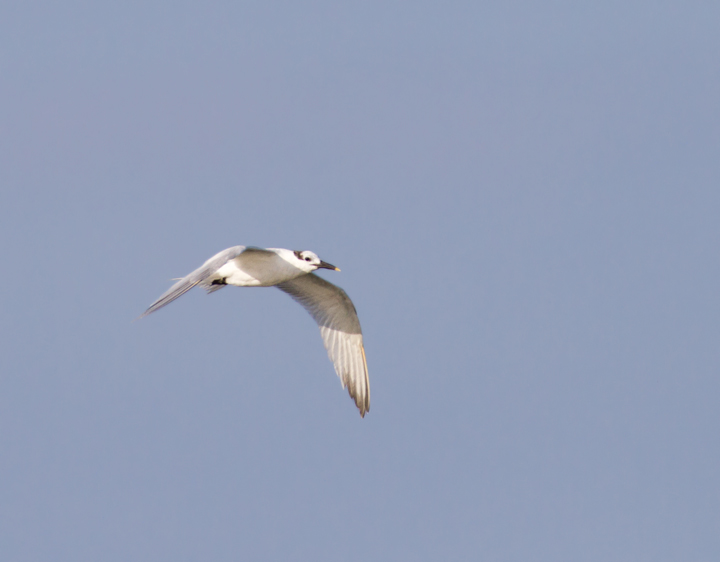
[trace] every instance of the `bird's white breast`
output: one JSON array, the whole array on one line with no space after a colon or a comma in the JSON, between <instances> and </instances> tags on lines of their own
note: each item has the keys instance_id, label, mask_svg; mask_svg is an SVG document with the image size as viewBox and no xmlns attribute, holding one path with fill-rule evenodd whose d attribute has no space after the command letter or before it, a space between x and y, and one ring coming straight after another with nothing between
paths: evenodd
<instances>
[{"instance_id":1,"label":"bird's white breast","mask_svg":"<svg viewBox=\"0 0 720 562\"><path fill-rule=\"evenodd\" d=\"M271 251L250 251L244 252L218 269L213 278L218 279L224 279L227 284L238 286L272 286L297 277L306 273Z\"/></svg>"}]
</instances>

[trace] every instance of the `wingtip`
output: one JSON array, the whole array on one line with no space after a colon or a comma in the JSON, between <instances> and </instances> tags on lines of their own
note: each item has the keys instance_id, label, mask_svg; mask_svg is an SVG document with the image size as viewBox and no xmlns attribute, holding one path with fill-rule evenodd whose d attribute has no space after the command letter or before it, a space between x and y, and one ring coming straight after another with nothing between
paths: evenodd
<instances>
[{"instance_id":1,"label":"wingtip","mask_svg":"<svg viewBox=\"0 0 720 562\"><path fill-rule=\"evenodd\" d=\"M365 351L363 342L361 345L361 349L364 368L365 376L365 384L366 392L365 399L361 413L361 417L365 418L364 417L365 413L369 412L370 408L370 391L369 378Z\"/></svg>"},{"instance_id":2,"label":"wingtip","mask_svg":"<svg viewBox=\"0 0 720 562\"><path fill-rule=\"evenodd\" d=\"M359 411L361 418L364 418L367 412L369 412L370 408L369 400L369 396L364 397L356 397L351 395Z\"/></svg>"},{"instance_id":3,"label":"wingtip","mask_svg":"<svg viewBox=\"0 0 720 562\"><path fill-rule=\"evenodd\" d=\"M366 413L370 410L369 400L369 396L365 397L358 395L353 395L350 385L347 385L347 390L349 395L355 404L360 414L361 418L364 418Z\"/></svg>"}]
</instances>

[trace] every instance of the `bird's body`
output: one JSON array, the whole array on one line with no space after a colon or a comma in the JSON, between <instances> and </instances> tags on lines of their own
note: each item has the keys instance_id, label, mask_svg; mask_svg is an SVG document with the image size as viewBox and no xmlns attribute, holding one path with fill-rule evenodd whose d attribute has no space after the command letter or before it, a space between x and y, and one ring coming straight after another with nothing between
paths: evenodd
<instances>
[{"instance_id":1,"label":"bird's body","mask_svg":"<svg viewBox=\"0 0 720 562\"><path fill-rule=\"evenodd\" d=\"M313 252L271 248L267 249L241 246L235 246L218 253L193 272L178 281L146 310L141 317L149 314L168 304L195 286L203 286L209 293L229 285L244 287L265 287L276 286L305 307L319 325L326 348L344 387L348 389L363 417L369 409L369 382L361 329L355 308L348 296L342 289L313 274L319 268L336 270L340 269L320 260Z\"/></svg>"},{"instance_id":2,"label":"bird's body","mask_svg":"<svg viewBox=\"0 0 720 562\"><path fill-rule=\"evenodd\" d=\"M298 261L293 252L289 250L272 248L266 249L246 248L242 253L219 268L211 280L224 280L226 284L245 287L250 286L266 287L274 286L310 272L297 267L292 261ZM209 262L218 256L214 256Z\"/></svg>"}]
</instances>

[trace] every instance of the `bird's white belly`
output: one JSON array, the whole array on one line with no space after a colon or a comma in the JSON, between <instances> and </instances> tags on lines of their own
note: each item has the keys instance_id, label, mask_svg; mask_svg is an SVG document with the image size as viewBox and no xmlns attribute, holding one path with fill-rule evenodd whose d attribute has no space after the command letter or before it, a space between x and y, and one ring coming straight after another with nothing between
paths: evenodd
<instances>
[{"instance_id":1,"label":"bird's white belly","mask_svg":"<svg viewBox=\"0 0 720 562\"><path fill-rule=\"evenodd\" d=\"M264 286L265 284L248 273L238 268L233 261L231 261L219 268L213 277L217 279L224 279L225 283L237 286Z\"/></svg>"},{"instance_id":2,"label":"bird's white belly","mask_svg":"<svg viewBox=\"0 0 720 562\"><path fill-rule=\"evenodd\" d=\"M277 284L307 274L273 254L242 254L218 269L212 279L224 279L225 283L237 286L273 286Z\"/></svg>"}]
</instances>

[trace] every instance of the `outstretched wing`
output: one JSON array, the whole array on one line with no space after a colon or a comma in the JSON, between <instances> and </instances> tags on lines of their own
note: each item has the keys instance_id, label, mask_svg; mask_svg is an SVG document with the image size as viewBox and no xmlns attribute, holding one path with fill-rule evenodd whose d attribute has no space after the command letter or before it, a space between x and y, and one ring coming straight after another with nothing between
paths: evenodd
<instances>
[{"instance_id":1,"label":"outstretched wing","mask_svg":"<svg viewBox=\"0 0 720 562\"><path fill-rule=\"evenodd\" d=\"M287 293L307 310L319 325L322 337L329 356L342 383L354 400L363 418L370 406L370 395L368 374L360 324L354 305L342 289L313 274L308 274L276 285L283 291Z\"/></svg>"},{"instance_id":2,"label":"outstretched wing","mask_svg":"<svg viewBox=\"0 0 720 562\"><path fill-rule=\"evenodd\" d=\"M185 293L210 277L221 267L231 260L243 253L247 247L244 246L235 246L222 251L217 254L208 260L200 267L177 282L152 304L140 317L141 318L165 306Z\"/></svg>"}]
</instances>

